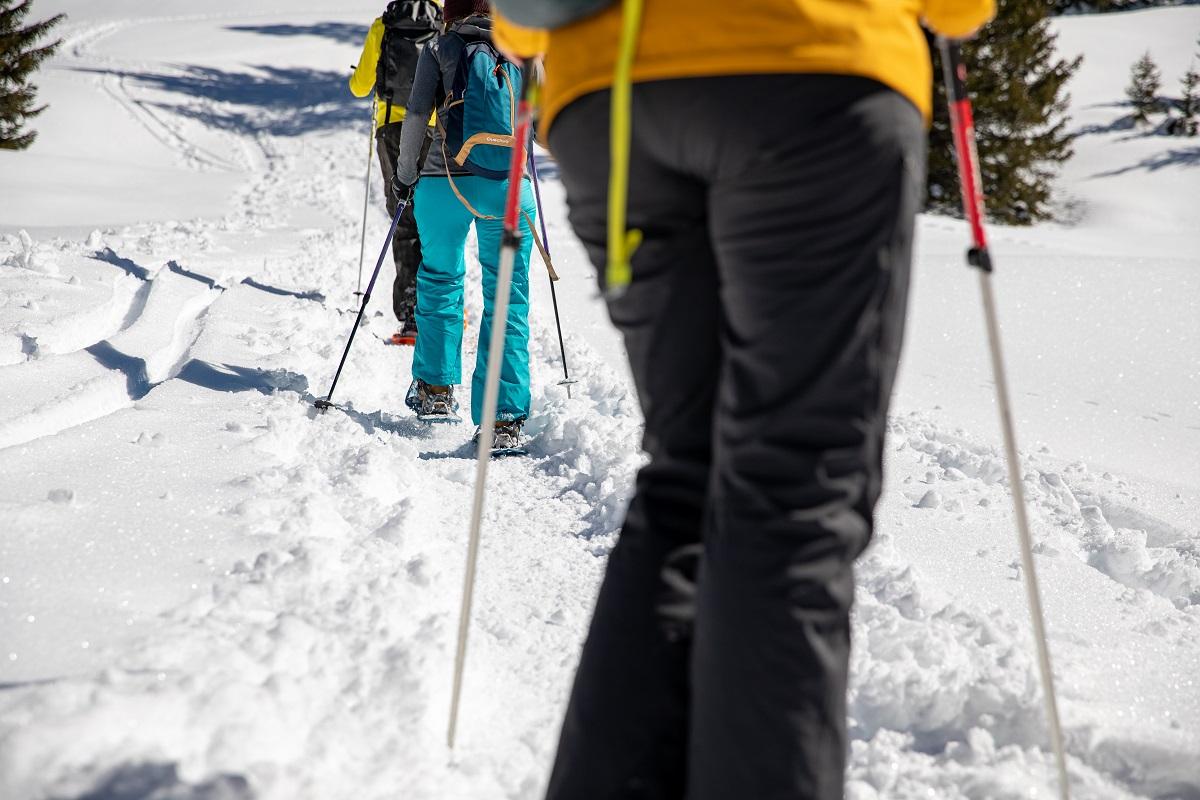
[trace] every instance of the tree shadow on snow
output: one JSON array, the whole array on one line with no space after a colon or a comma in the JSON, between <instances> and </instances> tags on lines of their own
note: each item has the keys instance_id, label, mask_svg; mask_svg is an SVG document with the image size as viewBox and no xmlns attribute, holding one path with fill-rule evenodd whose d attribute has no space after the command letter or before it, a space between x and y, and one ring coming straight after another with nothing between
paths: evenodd
<instances>
[{"instance_id":1,"label":"tree shadow on snow","mask_svg":"<svg viewBox=\"0 0 1200 800\"><path fill-rule=\"evenodd\" d=\"M1138 170L1153 172L1172 166L1193 167L1200 165L1200 147L1186 147L1182 148L1173 148L1165 152L1144 158L1137 163L1124 167L1093 174L1089 178L1097 178L1112 177Z\"/></svg>"},{"instance_id":2,"label":"tree shadow on snow","mask_svg":"<svg viewBox=\"0 0 1200 800\"><path fill-rule=\"evenodd\" d=\"M247 780L241 775L221 774L196 784L188 784L179 777L177 764L148 762L139 764L128 764L115 768L98 781L93 788L82 794L73 796L72 800L145 800L149 798L169 798L173 800L253 800L254 794ZM55 800L67 800L63 795Z\"/></svg>"},{"instance_id":3,"label":"tree shadow on snow","mask_svg":"<svg viewBox=\"0 0 1200 800\"><path fill-rule=\"evenodd\" d=\"M195 65L179 65L173 73L77 67L73 71L112 76L137 87L181 95L184 99L177 103L133 97L131 101L140 106L166 111L217 129L243 134L265 133L282 136L294 136L359 124L363 119L362 101L350 94L347 85L347 75L340 72L299 67L279 67L268 65L248 65L249 71L233 71Z\"/></svg>"},{"instance_id":4,"label":"tree shadow on snow","mask_svg":"<svg viewBox=\"0 0 1200 800\"><path fill-rule=\"evenodd\" d=\"M1132 114L1128 114L1120 117L1106 124L1095 124L1082 126L1074 132L1079 137L1091 135L1120 132L1121 131L1132 131L1136 129L1136 121Z\"/></svg>"},{"instance_id":5,"label":"tree shadow on snow","mask_svg":"<svg viewBox=\"0 0 1200 800\"><path fill-rule=\"evenodd\" d=\"M292 37L307 36L325 38L341 44L360 44L364 41L369 25L327 21L306 25L284 24L254 25L232 25L225 28L230 31L280 37Z\"/></svg>"}]
</instances>

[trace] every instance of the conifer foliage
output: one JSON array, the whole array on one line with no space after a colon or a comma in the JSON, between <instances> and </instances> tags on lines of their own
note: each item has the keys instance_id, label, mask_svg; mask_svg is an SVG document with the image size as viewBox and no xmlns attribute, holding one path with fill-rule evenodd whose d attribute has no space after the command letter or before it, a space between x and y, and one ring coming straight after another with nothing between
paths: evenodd
<instances>
[{"instance_id":1,"label":"conifer foliage","mask_svg":"<svg viewBox=\"0 0 1200 800\"><path fill-rule=\"evenodd\" d=\"M1181 79L1181 97L1177 105L1181 116L1174 127L1174 131L1176 135L1192 137L1200 135L1200 73L1193 62Z\"/></svg>"},{"instance_id":2,"label":"conifer foliage","mask_svg":"<svg viewBox=\"0 0 1200 800\"><path fill-rule=\"evenodd\" d=\"M1172 133L1181 136L1195 137L1200 134L1200 72L1197 68L1197 61L1193 59L1180 81L1180 98L1176 105L1181 117L1174 122ZM1198 49L1195 57L1200 59L1200 36L1196 42Z\"/></svg>"},{"instance_id":3,"label":"conifer foliage","mask_svg":"<svg viewBox=\"0 0 1200 800\"><path fill-rule=\"evenodd\" d=\"M1146 8L1176 5L1180 4L1180 0L1049 0L1056 13L1076 12L1093 13L1118 12Z\"/></svg>"},{"instance_id":4,"label":"conifer foliage","mask_svg":"<svg viewBox=\"0 0 1200 800\"><path fill-rule=\"evenodd\" d=\"M59 46L59 41L39 46L39 41L66 16L61 14L44 21L22 26L32 7L32 0L0 0L0 149L21 150L30 146L36 138L36 132L25 129L28 121L42 112L46 106L36 106L36 87L29 82L31 75Z\"/></svg>"},{"instance_id":5,"label":"conifer foliage","mask_svg":"<svg viewBox=\"0 0 1200 800\"><path fill-rule=\"evenodd\" d=\"M1134 121L1139 124L1149 124L1150 114L1159 111L1161 107L1158 95L1161 88L1161 74L1148 51L1132 65L1130 82L1126 89L1126 95L1132 105Z\"/></svg>"},{"instance_id":6,"label":"conifer foliage","mask_svg":"<svg viewBox=\"0 0 1200 800\"><path fill-rule=\"evenodd\" d=\"M1070 61L1058 58L1048 18L1050 5L1043 0L999 0L996 18L962 47L968 71L968 86L974 106L980 168L989 214L996 221L1011 224L1027 224L1052 217L1050 198L1058 166L1072 155L1073 135L1067 131L1065 86L1081 62L1081 57ZM935 47L935 103L928 164L927 202L931 210L958 213L961 203L939 55Z\"/></svg>"}]
</instances>

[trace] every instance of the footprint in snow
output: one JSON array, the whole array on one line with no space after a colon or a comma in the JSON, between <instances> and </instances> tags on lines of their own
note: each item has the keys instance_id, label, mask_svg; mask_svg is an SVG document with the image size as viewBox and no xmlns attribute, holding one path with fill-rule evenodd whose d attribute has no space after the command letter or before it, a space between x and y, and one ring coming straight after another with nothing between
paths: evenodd
<instances>
[{"instance_id":1,"label":"footprint in snow","mask_svg":"<svg viewBox=\"0 0 1200 800\"><path fill-rule=\"evenodd\" d=\"M935 490L929 490L920 498L915 507L925 509L936 509L942 507L942 499L940 494Z\"/></svg>"},{"instance_id":2,"label":"footprint in snow","mask_svg":"<svg viewBox=\"0 0 1200 800\"><path fill-rule=\"evenodd\" d=\"M75 498L75 494L74 490L62 488L57 488L49 491L46 499L50 502L61 505L70 505L74 503Z\"/></svg>"},{"instance_id":3,"label":"footprint in snow","mask_svg":"<svg viewBox=\"0 0 1200 800\"><path fill-rule=\"evenodd\" d=\"M143 431L138 436L133 443L140 446L159 447L165 443L165 435L160 432L152 435Z\"/></svg>"}]
</instances>

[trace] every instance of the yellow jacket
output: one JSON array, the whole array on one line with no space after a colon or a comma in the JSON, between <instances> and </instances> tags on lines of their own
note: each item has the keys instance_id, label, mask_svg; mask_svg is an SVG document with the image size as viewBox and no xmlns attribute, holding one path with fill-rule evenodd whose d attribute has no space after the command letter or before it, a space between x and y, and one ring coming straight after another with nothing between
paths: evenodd
<instances>
[{"instance_id":1,"label":"yellow jacket","mask_svg":"<svg viewBox=\"0 0 1200 800\"><path fill-rule=\"evenodd\" d=\"M349 80L350 91L357 97L365 97L373 91L376 81L377 67L381 52L384 27L381 18L376 18L370 27L364 42L359 61ZM376 127L381 127L389 122L402 122L407 111L403 105L393 103L390 119L387 119L387 103L377 97L375 101L376 107L375 117ZM432 119L430 125L435 124Z\"/></svg>"},{"instance_id":2,"label":"yellow jacket","mask_svg":"<svg viewBox=\"0 0 1200 800\"><path fill-rule=\"evenodd\" d=\"M632 75L633 82L719 75L779 73L826 73L860 75L880 81L908 97L929 120L931 110L932 76L927 44L920 27L922 20L938 33L954 38L968 36L992 16L995 0L695 0L687 3L645 0ZM545 137L557 113L579 96L612 86L622 15L622 1L618 0L603 11L550 32L519 27L497 15L494 36L509 51L523 56L545 53L541 136Z\"/></svg>"}]
</instances>

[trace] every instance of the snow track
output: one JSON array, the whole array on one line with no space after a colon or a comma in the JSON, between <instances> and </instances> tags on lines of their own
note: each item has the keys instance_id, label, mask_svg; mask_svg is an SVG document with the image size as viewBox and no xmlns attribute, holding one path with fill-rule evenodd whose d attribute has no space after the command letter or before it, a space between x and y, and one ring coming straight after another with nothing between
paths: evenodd
<instances>
[{"instance_id":1,"label":"snow track","mask_svg":"<svg viewBox=\"0 0 1200 800\"><path fill-rule=\"evenodd\" d=\"M101 339L109 338L130 325L144 306L149 290L149 283L140 281L128 275L115 275L112 280L112 290L109 299L100 306L84 310L77 314L55 320L53 324L30 325L22 334L33 344L28 358L44 358L51 355L62 355L80 350Z\"/></svg>"},{"instance_id":2,"label":"snow track","mask_svg":"<svg viewBox=\"0 0 1200 800\"><path fill-rule=\"evenodd\" d=\"M19 364L0 368L0 401L9 412L0 424L0 449L17 445L104 417L141 399L154 386L177 375L186 360L189 349L199 335L203 314L222 291L165 268L142 288L131 293L120 316L124 321L122 329L111 338L97 341L75 352L38 358ZM110 317L119 304L104 314Z\"/></svg>"}]
</instances>

